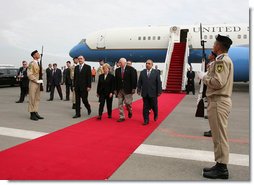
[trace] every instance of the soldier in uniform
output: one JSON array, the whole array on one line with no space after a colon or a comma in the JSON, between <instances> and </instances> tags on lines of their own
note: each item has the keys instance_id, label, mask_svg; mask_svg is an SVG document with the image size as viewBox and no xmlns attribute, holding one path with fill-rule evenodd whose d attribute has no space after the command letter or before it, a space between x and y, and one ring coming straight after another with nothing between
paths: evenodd
<instances>
[{"instance_id":1,"label":"soldier in uniform","mask_svg":"<svg viewBox=\"0 0 254 185\"><path fill-rule=\"evenodd\" d=\"M38 121L38 119L45 119L39 115L38 112L39 105L40 99L40 84L44 82L43 81L39 79L40 68L39 63L40 55L38 51L36 50L32 52L31 55L33 57L33 61L31 62L30 63L27 71L27 75L29 79L29 101L28 110L30 113L30 118L31 120Z\"/></svg>"},{"instance_id":2,"label":"soldier in uniform","mask_svg":"<svg viewBox=\"0 0 254 185\"><path fill-rule=\"evenodd\" d=\"M75 95L74 84L74 70L75 68L78 64L78 59L76 56L74 59L73 57L73 62L74 62L72 66L70 68L70 77L72 81L72 85L71 89L72 93L72 100L73 106L72 104L72 109L76 109L76 102L75 98L76 99Z\"/></svg>"},{"instance_id":3,"label":"soldier in uniform","mask_svg":"<svg viewBox=\"0 0 254 185\"><path fill-rule=\"evenodd\" d=\"M228 118L232 105L231 99L233 84L233 64L230 58L227 53L232 43L231 39L225 36L218 35L214 44L213 50L217 55L215 62L211 64L206 74L199 71L198 75L201 80L202 78L207 87L206 95L208 102L208 108L207 108L209 124L212 132L212 136L214 145L214 153L215 157L216 165L210 168L203 168L203 176L207 178L218 179L228 179L229 174L227 166L229 159L229 147L227 134Z\"/></svg>"}]
</instances>

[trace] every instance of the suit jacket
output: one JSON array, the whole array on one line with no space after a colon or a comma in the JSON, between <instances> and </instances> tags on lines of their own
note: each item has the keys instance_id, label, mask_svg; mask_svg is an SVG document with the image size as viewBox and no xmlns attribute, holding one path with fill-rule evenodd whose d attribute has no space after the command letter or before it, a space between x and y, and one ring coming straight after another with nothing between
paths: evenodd
<instances>
[{"instance_id":1,"label":"suit jacket","mask_svg":"<svg viewBox=\"0 0 254 185\"><path fill-rule=\"evenodd\" d=\"M117 68L115 71L115 76L116 84L115 82L116 88L117 94L122 88L126 94L131 94L133 89L136 89L137 85L137 74L136 70L132 67L126 65L124 73L124 77L122 79L121 68Z\"/></svg>"},{"instance_id":2,"label":"suit jacket","mask_svg":"<svg viewBox=\"0 0 254 185\"><path fill-rule=\"evenodd\" d=\"M71 70L72 69L68 68L66 69L65 69L63 73L64 73L63 78L63 82L67 85L72 85L71 74Z\"/></svg>"},{"instance_id":3,"label":"suit jacket","mask_svg":"<svg viewBox=\"0 0 254 185\"><path fill-rule=\"evenodd\" d=\"M79 67L79 65L76 66L74 70L74 84L75 90L79 88L84 91L87 90L88 87L91 88L91 66L89 65L83 64L83 66L80 72Z\"/></svg>"},{"instance_id":4,"label":"suit jacket","mask_svg":"<svg viewBox=\"0 0 254 185\"><path fill-rule=\"evenodd\" d=\"M105 78L104 74L101 74L99 77L98 83L97 86L97 94L101 96L102 95L106 95L107 97L110 93L114 93L115 87L115 77L111 74L109 72L105 80L104 78Z\"/></svg>"},{"instance_id":5,"label":"suit jacket","mask_svg":"<svg viewBox=\"0 0 254 185\"><path fill-rule=\"evenodd\" d=\"M141 96L144 97L148 96L149 97L157 97L159 93L160 95L162 91L161 78L160 80L160 75L158 71L154 69L151 70L149 78L148 79L147 73L147 69L145 69L141 71L138 82L138 92L141 92Z\"/></svg>"},{"instance_id":6,"label":"suit jacket","mask_svg":"<svg viewBox=\"0 0 254 185\"><path fill-rule=\"evenodd\" d=\"M47 81L51 81L52 75L52 69L48 68L47 67L46 72Z\"/></svg>"},{"instance_id":7,"label":"suit jacket","mask_svg":"<svg viewBox=\"0 0 254 185\"><path fill-rule=\"evenodd\" d=\"M27 74L27 67L23 72L23 67L20 67L17 74L18 77L21 73L23 76L23 78L20 78L20 86L24 87L28 87L29 85L29 80Z\"/></svg>"},{"instance_id":8,"label":"suit jacket","mask_svg":"<svg viewBox=\"0 0 254 185\"><path fill-rule=\"evenodd\" d=\"M60 85L60 84L62 80L62 71L61 70L57 68L55 72L54 73L54 68L51 72L52 76L51 80L51 84L54 85Z\"/></svg>"}]
</instances>

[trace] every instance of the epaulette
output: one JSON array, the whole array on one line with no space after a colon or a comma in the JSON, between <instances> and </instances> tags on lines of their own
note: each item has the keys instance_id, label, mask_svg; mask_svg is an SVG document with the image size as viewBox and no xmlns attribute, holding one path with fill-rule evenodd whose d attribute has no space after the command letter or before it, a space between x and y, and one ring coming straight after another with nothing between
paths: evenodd
<instances>
[{"instance_id":1,"label":"epaulette","mask_svg":"<svg viewBox=\"0 0 254 185\"><path fill-rule=\"evenodd\" d=\"M217 60L222 60L224 56L225 55L222 55L218 57Z\"/></svg>"}]
</instances>

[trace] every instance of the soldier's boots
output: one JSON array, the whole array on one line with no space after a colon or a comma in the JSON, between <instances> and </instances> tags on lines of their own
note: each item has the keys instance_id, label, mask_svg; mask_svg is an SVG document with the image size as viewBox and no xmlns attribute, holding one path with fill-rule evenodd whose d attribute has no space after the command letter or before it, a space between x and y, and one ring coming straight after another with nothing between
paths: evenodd
<instances>
[{"instance_id":1,"label":"soldier's boots","mask_svg":"<svg viewBox=\"0 0 254 185\"><path fill-rule=\"evenodd\" d=\"M38 119L35 113L36 112L31 112L30 115L30 119L36 121L38 121Z\"/></svg>"},{"instance_id":2,"label":"soldier's boots","mask_svg":"<svg viewBox=\"0 0 254 185\"><path fill-rule=\"evenodd\" d=\"M229 173L227 167L227 165L225 164L220 163L216 163L216 165L210 168L204 168L203 171L203 177L214 179L228 179Z\"/></svg>"},{"instance_id":3,"label":"soldier's boots","mask_svg":"<svg viewBox=\"0 0 254 185\"><path fill-rule=\"evenodd\" d=\"M44 119L44 117L42 117L37 113L39 112L35 112L36 117L39 119Z\"/></svg>"}]
</instances>

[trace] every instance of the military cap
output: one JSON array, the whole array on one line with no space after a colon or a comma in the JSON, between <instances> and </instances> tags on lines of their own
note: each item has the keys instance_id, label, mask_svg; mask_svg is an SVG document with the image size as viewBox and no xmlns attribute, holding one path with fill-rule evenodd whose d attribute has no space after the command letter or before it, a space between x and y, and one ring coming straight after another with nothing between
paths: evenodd
<instances>
[{"instance_id":1,"label":"military cap","mask_svg":"<svg viewBox=\"0 0 254 185\"><path fill-rule=\"evenodd\" d=\"M35 50L31 53L32 58L34 54L38 52L39 51Z\"/></svg>"},{"instance_id":2,"label":"military cap","mask_svg":"<svg viewBox=\"0 0 254 185\"><path fill-rule=\"evenodd\" d=\"M233 43L231 39L229 37L220 35L219 33L217 37L216 36L216 41L220 42L222 45L228 49L229 49L232 43Z\"/></svg>"}]
</instances>

